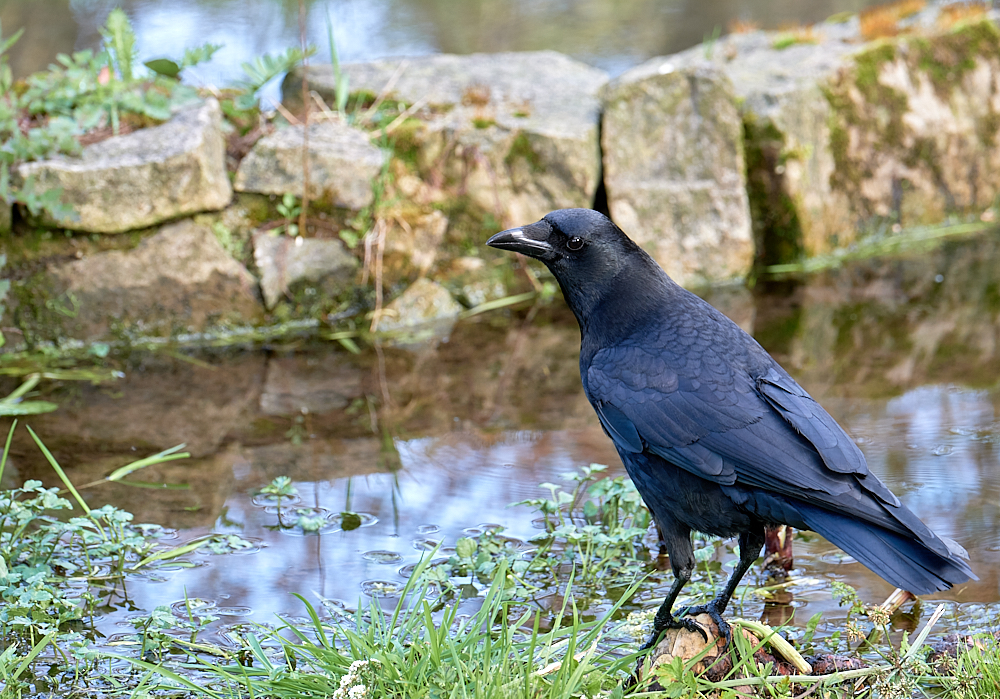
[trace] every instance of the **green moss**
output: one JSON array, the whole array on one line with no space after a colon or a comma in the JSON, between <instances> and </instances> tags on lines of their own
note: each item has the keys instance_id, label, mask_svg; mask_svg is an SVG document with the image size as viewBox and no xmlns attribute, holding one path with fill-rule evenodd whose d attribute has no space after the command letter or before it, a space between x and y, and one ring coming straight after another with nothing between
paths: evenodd
<instances>
[{"instance_id":1,"label":"green moss","mask_svg":"<svg viewBox=\"0 0 1000 699\"><path fill-rule=\"evenodd\" d=\"M475 128L480 129L485 129L496 124L495 119L477 117L472 119L472 122Z\"/></svg>"},{"instance_id":2,"label":"green moss","mask_svg":"<svg viewBox=\"0 0 1000 699\"><path fill-rule=\"evenodd\" d=\"M849 194L853 200L863 201L863 197L857 196L861 181L871 175L871 167L866 154L852 154L850 150L850 134L852 129L869 136L880 149L900 148L904 142L905 130L903 118L910 105L905 94L880 82L879 77L884 65L897 59L897 46L888 42L881 42L855 55L854 70L841 76L839 80L824 90L824 94L831 108L829 123L831 152L835 163L835 170L830 179L830 187ZM852 95L853 88L864 98L858 102ZM867 218L872 213L864 210L861 215Z\"/></svg>"},{"instance_id":3,"label":"green moss","mask_svg":"<svg viewBox=\"0 0 1000 699\"><path fill-rule=\"evenodd\" d=\"M40 271L12 285L10 289L10 297L13 301L12 315L15 324L22 332L25 343L31 348L53 344L58 345L61 338L70 337L69 326L79 310L79 305L74 296L55 282L51 275Z\"/></svg>"},{"instance_id":4,"label":"green moss","mask_svg":"<svg viewBox=\"0 0 1000 699\"><path fill-rule=\"evenodd\" d=\"M415 169L418 167L421 138L421 134L425 126L421 120L414 118L407 118L392 131L388 138L389 143L394 155L407 165Z\"/></svg>"},{"instance_id":5,"label":"green moss","mask_svg":"<svg viewBox=\"0 0 1000 699\"><path fill-rule=\"evenodd\" d=\"M958 25L952 32L934 37L913 39L909 44L916 54L916 64L919 69L927 74L939 95L947 97L967 73L975 68L978 58L983 57L988 59L1000 57L1000 33L992 21L984 20Z\"/></svg>"},{"instance_id":6,"label":"green moss","mask_svg":"<svg viewBox=\"0 0 1000 699\"><path fill-rule=\"evenodd\" d=\"M367 109L375 103L377 96L373 91L365 89L360 89L355 91L351 91L348 96L347 104L344 110L350 113L362 109Z\"/></svg>"},{"instance_id":7,"label":"green moss","mask_svg":"<svg viewBox=\"0 0 1000 699\"><path fill-rule=\"evenodd\" d=\"M772 46L775 50L783 50L792 46L797 43L796 37L792 34L789 33L785 34L781 34L773 41Z\"/></svg>"},{"instance_id":8,"label":"green moss","mask_svg":"<svg viewBox=\"0 0 1000 699\"><path fill-rule=\"evenodd\" d=\"M487 249L482 245L489 236L498 231L501 227L494 213L483 209L467 195L452 196L434 207L442 211L448 218L448 226L440 252L440 258L447 259L462 256L478 256Z\"/></svg>"},{"instance_id":9,"label":"green moss","mask_svg":"<svg viewBox=\"0 0 1000 699\"><path fill-rule=\"evenodd\" d=\"M542 160L533 147L530 138L525 132L520 131L514 139L504 161L509 168L517 159L522 159L529 165L532 172L537 173L543 171Z\"/></svg>"},{"instance_id":10,"label":"green moss","mask_svg":"<svg viewBox=\"0 0 1000 699\"><path fill-rule=\"evenodd\" d=\"M982 145L988 147L994 147L998 145L997 136L1000 131L1000 114L991 111L976 123L976 127L977 135Z\"/></svg>"},{"instance_id":11,"label":"green moss","mask_svg":"<svg viewBox=\"0 0 1000 699\"><path fill-rule=\"evenodd\" d=\"M794 200L788 195L783 172L785 162L796 156L784 149L785 137L770 120L758 120L752 113L746 113L743 121L748 194L756 251L756 265L763 266L786 263L798 260L803 255L803 231Z\"/></svg>"},{"instance_id":12,"label":"green moss","mask_svg":"<svg viewBox=\"0 0 1000 699\"><path fill-rule=\"evenodd\" d=\"M896 56L896 47L889 43L880 43L874 47L855 55L855 84L868 99L875 97L880 86L879 79L879 73L883 65L894 60Z\"/></svg>"}]
</instances>

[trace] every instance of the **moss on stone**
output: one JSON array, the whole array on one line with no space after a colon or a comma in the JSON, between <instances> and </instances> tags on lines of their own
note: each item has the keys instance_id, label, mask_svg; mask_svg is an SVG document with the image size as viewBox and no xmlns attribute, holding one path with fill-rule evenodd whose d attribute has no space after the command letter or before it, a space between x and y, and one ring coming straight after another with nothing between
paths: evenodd
<instances>
[{"instance_id":1,"label":"moss on stone","mask_svg":"<svg viewBox=\"0 0 1000 699\"><path fill-rule=\"evenodd\" d=\"M367 109L375 103L377 96L373 91L366 89L359 89L349 93L345 109L349 114L360 109Z\"/></svg>"},{"instance_id":2,"label":"moss on stone","mask_svg":"<svg viewBox=\"0 0 1000 699\"><path fill-rule=\"evenodd\" d=\"M803 231L794 200L789 196L784 181L784 165L787 160L794 158L795 154L785 149L785 136L771 121L758 119L754 114L747 112L743 117L745 155L747 174L747 190L756 250L756 265L765 266L795 261L803 255Z\"/></svg>"},{"instance_id":3,"label":"moss on stone","mask_svg":"<svg viewBox=\"0 0 1000 699\"><path fill-rule=\"evenodd\" d=\"M940 96L945 97L950 95L955 85L960 83L965 74L974 69L978 58L983 57L988 59L1000 57L1000 32L992 22L985 20L957 25L951 32L931 37L922 37L911 40L909 44L916 55L916 66L928 76Z\"/></svg>"},{"instance_id":4,"label":"moss on stone","mask_svg":"<svg viewBox=\"0 0 1000 699\"><path fill-rule=\"evenodd\" d=\"M830 186L849 195L852 200L863 201L863 197L855 196L863 179L871 175L871 166L866 153L851 153L851 131L866 134L880 149L901 147L904 141L905 131L903 117L910 105L904 93L882 83L879 78L883 67L900 56L896 45L884 40L855 55L853 69L841 75L823 91L831 109L828 125L830 132L830 149L836 167L830 178ZM862 218L869 218L873 213L869 211L861 211Z\"/></svg>"},{"instance_id":5,"label":"moss on stone","mask_svg":"<svg viewBox=\"0 0 1000 699\"><path fill-rule=\"evenodd\" d=\"M529 166L532 172L537 173L543 171L542 159L532 145L530 138L526 132L520 131L514 139L504 160L505 164L509 167L518 159L523 159Z\"/></svg>"},{"instance_id":6,"label":"moss on stone","mask_svg":"<svg viewBox=\"0 0 1000 699\"><path fill-rule=\"evenodd\" d=\"M55 283L52 277L45 272L38 272L13 284L10 289L12 317L17 328L22 332L24 341L29 348L51 345L59 345L61 339L71 336L69 325L79 310L78 300L64 288Z\"/></svg>"},{"instance_id":7,"label":"moss on stone","mask_svg":"<svg viewBox=\"0 0 1000 699\"><path fill-rule=\"evenodd\" d=\"M422 131L425 127L424 122L415 118L407 118L395 128L387 138L394 155L409 167L417 169L419 165L419 156Z\"/></svg>"}]
</instances>

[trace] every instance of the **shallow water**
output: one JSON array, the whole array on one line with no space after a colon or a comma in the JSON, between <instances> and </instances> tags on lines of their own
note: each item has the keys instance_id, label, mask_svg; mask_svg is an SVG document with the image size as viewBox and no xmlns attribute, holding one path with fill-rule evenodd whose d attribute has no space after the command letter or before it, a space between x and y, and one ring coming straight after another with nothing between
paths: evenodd
<instances>
[{"instance_id":1,"label":"shallow water","mask_svg":"<svg viewBox=\"0 0 1000 699\"><path fill-rule=\"evenodd\" d=\"M129 614L192 597L210 601L225 613L214 630L224 642L226 624L304 613L292 592L353 607L406 581L402 571L438 540L450 546L470 528L500 524L508 536L524 540L538 532L531 509L507 504L546 493L537 485L594 462L608 464L611 476L623 471L581 391L577 366L578 329L558 298L527 324L523 312L491 314L457 325L448 341L416 353L387 348L352 356L336 347L292 343L263 351L191 356L140 355L121 362L126 378L106 385L65 384L50 391L61 410L28 420L78 485L96 480L133 459L184 442L195 458L141 471L133 480L186 486L168 490L109 483L82 491L93 506L110 502L135 513L138 519L176 528L179 542L208 531L235 532L256 542L253 551L228 557L196 555L197 567L136 576L111 598L111 612L97 624L106 636L130 631ZM856 438L874 471L931 527L965 545L980 579L935 597L957 603L941 630L971 623L978 627L996 623L1000 566L1000 412L1000 232L945 243L935 251L860 262L812 277L711 292L707 297L756 336ZM842 619L827 582L849 582L871 604L889 595L891 587L820 539L795 542L796 575L820 580L795 593L796 624L820 610ZM281 474L292 477L300 495L294 507L313 508L327 520L319 536L281 529L273 506L254 497L259 489ZM54 475L22 430L4 476L5 486L32 477L56 486ZM741 613L781 621L790 607L767 608L752 598ZM363 514L362 527L342 532L335 515L345 510ZM671 579L667 573L643 588L642 599L657 596ZM899 617L900 628L912 627L917 618Z\"/></svg>"},{"instance_id":2,"label":"shallow water","mask_svg":"<svg viewBox=\"0 0 1000 699\"><path fill-rule=\"evenodd\" d=\"M858 11L876 0L770 0L695 2L681 0L467 0L457 3L450 0L306 0L306 39L320 49L316 60L329 61L326 17L329 12L341 61L366 61L388 56L554 49L616 74L647 59L684 50L727 28L735 21L752 22L764 28L817 22L842 11ZM241 64L267 52L280 52L299 43L299 13L297 0L30 0L0 0L0 22L8 35L23 26L26 33L9 54L16 78L47 67L58 54L99 46L99 30L111 8L122 5L135 27L140 61L167 56L179 57L185 49L208 42L225 45L212 62L186 71L185 78L196 84L224 85L242 76ZM266 101L278 97L277 84L266 91Z\"/></svg>"}]
</instances>

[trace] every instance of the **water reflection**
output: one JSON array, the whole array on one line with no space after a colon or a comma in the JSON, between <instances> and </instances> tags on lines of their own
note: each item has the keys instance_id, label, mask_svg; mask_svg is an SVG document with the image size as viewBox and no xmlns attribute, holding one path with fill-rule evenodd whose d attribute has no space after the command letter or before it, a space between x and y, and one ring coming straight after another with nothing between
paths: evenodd
<instances>
[{"instance_id":1,"label":"water reflection","mask_svg":"<svg viewBox=\"0 0 1000 699\"><path fill-rule=\"evenodd\" d=\"M550 49L557 50L616 74L653 56L672 53L689 48L736 20L754 22L766 28L821 21L833 13L857 10L874 3L870 0L813 0L807 3L784 0L689 2L685 0L545 0L465 0L459 3L449 0L306 0L307 38L328 61L327 12L333 20L335 39L342 61L365 61L388 56ZM0 0L0 20L8 33L24 26L26 36L11 50L11 65L17 77L48 67L58 53L97 47L100 41L99 30L111 8L122 5L136 29L140 61L167 55L180 56L184 49L208 42L225 45L209 65L192 68L185 77L194 83L222 85L242 75L240 64L266 52L277 52L299 44L298 1L289 0ZM274 85L267 96L277 98L277 89Z\"/></svg>"},{"instance_id":2,"label":"water reflection","mask_svg":"<svg viewBox=\"0 0 1000 699\"><path fill-rule=\"evenodd\" d=\"M93 505L111 501L150 521L181 529L181 539L212 530L238 533L259 542L260 551L237 558L197 557L207 565L129 583L132 602L146 610L190 595L253 611L254 621L302 611L290 591L354 606L373 582L396 583L432 541L450 545L469 528L501 524L509 536L525 541L537 532L530 509L507 504L543 494L536 485L596 461L622 469L579 387L577 328L558 301L525 324L522 315L493 315L456 326L450 341L416 354L390 349L353 356L331 347L283 347L264 352L188 357L140 356L125 363L126 379L109 386L64 386L53 391L63 409L29 421L78 484L93 481L139 455L187 441L196 458L147 469L134 478L176 487L152 490L117 483L84 490ZM965 603L997 602L1000 567L1000 490L997 370L1000 267L1000 235L993 233L947 243L935 252L862 262L792 283L761 284L752 292L718 289L709 297L755 334L858 440L873 470L934 529L966 545L981 580L939 596ZM817 611L837 610L826 583L832 579L847 581L868 601L884 600L890 586L815 537L795 544L796 575L819 581L793 590L798 624ZM289 507L312 508L324 516L323 536L286 536L274 505L254 496L261 487L282 474L294 479L300 495ZM4 479L56 481L33 445L20 434ZM336 517L343 511L359 512L365 525L348 531ZM774 606L765 613L783 619L791 608ZM764 614L763 603L754 599L744 612Z\"/></svg>"}]
</instances>

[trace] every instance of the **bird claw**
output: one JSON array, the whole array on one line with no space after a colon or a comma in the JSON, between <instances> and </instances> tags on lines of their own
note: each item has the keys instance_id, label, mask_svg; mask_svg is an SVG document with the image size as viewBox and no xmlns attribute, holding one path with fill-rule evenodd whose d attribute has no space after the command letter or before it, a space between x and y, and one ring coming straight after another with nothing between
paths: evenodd
<instances>
[{"instance_id":1,"label":"bird claw","mask_svg":"<svg viewBox=\"0 0 1000 699\"><path fill-rule=\"evenodd\" d=\"M703 626L693 619L682 617L680 618L671 616L663 626L662 628L655 628L646 644L640 648L640 652L648 650L656 646L664 632L671 629L685 629L692 632L699 632L707 642L709 639L708 634Z\"/></svg>"},{"instance_id":2,"label":"bird claw","mask_svg":"<svg viewBox=\"0 0 1000 699\"><path fill-rule=\"evenodd\" d=\"M705 628L693 619L683 617L679 618L671 615L662 627L654 629L649 639L639 650L639 654L634 675L626 684L625 690L635 686L642 674L642 669L645 658L645 653L656 646L664 632L671 629L678 629L682 628L692 632L696 631L702 635L705 641L709 642L709 635Z\"/></svg>"},{"instance_id":3,"label":"bird claw","mask_svg":"<svg viewBox=\"0 0 1000 699\"><path fill-rule=\"evenodd\" d=\"M714 601L707 604L688 608L685 613L685 617L695 617L701 614L707 614L717 626L727 645L731 642L732 638L730 625L723 618L717 604ZM706 634L706 641L708 640Z\"/></svg>"}]
</instances>

